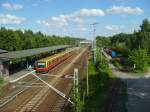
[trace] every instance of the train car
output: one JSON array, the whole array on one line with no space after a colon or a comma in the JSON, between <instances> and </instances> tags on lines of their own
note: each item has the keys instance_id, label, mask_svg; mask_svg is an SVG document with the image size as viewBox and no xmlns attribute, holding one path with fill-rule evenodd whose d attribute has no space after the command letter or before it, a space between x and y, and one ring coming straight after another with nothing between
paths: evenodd
<instances>
[{"instance_id":1,"label":"train car","mask_svg":"<svg viewBox=\"0 0 150 112\"><path fill-rule=\"evenodd\" d=\"M35 64L35 70L38 72L46 73L50 70L52 69L59 64L70 57L71 56L72 56L74 51L72 48L71 50L62 52L48 57L38 60Z\"/></svg>"}]
</instances>

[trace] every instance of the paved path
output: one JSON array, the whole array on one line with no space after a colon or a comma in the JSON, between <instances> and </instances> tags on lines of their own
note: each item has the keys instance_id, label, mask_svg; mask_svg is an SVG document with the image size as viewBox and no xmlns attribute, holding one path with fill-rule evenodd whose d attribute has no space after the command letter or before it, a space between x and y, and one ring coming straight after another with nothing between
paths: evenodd
<instances>
[{"instance_id":1,"label":"paved path","mask_svg":"<svg viewBox=\"0 0 150 112\"><path fill-rule=\"evenodd\" d=\"M128 111L129 112L150 112L150 74L141 74L141 77L140 74L136 75L138 74L125 73L118 70L114 67L112 66L114 65L110 65L112 69L113 74L117 77L123 80L127 85L127 95L128 99L126 103L126 107Z\"/></svg>"},{"instance_id":2,"label":"paved path","mask_svg":"<svg viewBox=\"0 0 150 112\"><path fill-rule=\"evenodd\" d=\"M120 71L111 64L110 63L110 68L111 68L114 75L122 80L123 80L123 82L127 84L127 97L128 99L126 103L126 107L128 112L150 112L150 69L148 73L142 73L138 74L128 73L122 72ZM112 58L108 55L102 50L101 52L102 52L105 57L109 60Z\"/></svg>"}]
</instances>

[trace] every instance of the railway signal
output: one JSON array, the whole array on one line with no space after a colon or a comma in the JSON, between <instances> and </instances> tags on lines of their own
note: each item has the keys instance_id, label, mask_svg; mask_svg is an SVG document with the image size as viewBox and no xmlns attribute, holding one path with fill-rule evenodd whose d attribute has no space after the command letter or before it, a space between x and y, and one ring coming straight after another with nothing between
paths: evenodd
<instances>
[{"instance_id":1,"label":"railway signal","mask_svg":"<svg viewBox=\"0 0 150 112\"><path fill-rule=\"evenodd\" d=\"M74 87L76 92L78 93L78 69L76 67L74 70Z\"/></svg>"}]
</instances>

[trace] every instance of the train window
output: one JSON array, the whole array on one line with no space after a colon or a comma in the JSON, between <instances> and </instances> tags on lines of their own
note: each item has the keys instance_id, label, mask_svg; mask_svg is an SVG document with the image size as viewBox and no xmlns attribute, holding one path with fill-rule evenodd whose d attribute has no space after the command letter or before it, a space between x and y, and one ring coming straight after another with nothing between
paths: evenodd
<instances>
[{"instance_id":1,"label":"train window","mask_svg":"<svg viewBox=\"0 0 150 112\"><path fill-rule=\"evenodd\" d=\"M39 62L38 64L38 68L44 68L45 67L45 63Z\"/></svg>"}]
</instances>

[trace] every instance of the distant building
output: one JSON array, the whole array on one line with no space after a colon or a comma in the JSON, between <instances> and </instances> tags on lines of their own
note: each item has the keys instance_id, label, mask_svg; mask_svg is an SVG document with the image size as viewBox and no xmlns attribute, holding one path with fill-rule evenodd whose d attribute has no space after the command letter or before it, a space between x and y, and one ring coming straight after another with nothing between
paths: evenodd
<instances>
[{"instance_id":1,"label":"distant building","mask_svg":"<svg viewBox=\"0 0 150 112\"><path fill-rule=\"evenodd\" d=\"M89 46L87 45L92 45L92 41L88 40L83 40L85 41L80 41L80 45Z\"/></svg>"}]
</instances>

